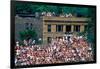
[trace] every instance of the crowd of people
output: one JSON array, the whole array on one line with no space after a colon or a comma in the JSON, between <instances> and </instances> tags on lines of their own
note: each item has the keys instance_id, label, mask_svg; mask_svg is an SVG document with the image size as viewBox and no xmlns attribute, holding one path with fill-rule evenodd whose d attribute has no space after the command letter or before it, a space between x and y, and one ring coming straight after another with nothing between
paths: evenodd
<instances>
[{"instance_id":1,"label":"crowd of people","mask_svg":"<svg viewBox=\"0 0 100 69\"><path fill-rule=\"evenodd\" d=\"M63 38L58 38L52 39L51 43L48 44L43 46L34 44L30 46L27 45L19 46L17 42L17 45L15 47L15 53L16 51L15 58L15 65L29 65L44 64L48 64L63 63L69 63L78 62L82 62L93 61L93 50L91 46L92 45L88 43L87 40L82 37L78 37L72 36L71 37Z\"/></svg>"},{"instance_id":2,"label":"crowd of people","mask_svg":"<svg viewBox=\"0 0 100 69\"><path fill-rule=\"evenodd\" d=\"M53 12L54 13L49 12L47 13L43 12L42 14L45 16L55 16L57 15ZM74 16L70 13L66 14L61 14L58 16L63 17L70 17Z\"/></svg>"},{"instance_id":3,"label":"crowd of people","mask_svg":"<svg viewBox=\"0 0 100 69\"><path fill-rule=\"evenodd\" d=\"M44 12L40 13L36 12L35 15L37 17L39 17L39 15L42 16L53 16L66 17L71 17L76 16L71 13L61 14L59 14L59 15L54 12Z\"/></svg>"}]
</instances>

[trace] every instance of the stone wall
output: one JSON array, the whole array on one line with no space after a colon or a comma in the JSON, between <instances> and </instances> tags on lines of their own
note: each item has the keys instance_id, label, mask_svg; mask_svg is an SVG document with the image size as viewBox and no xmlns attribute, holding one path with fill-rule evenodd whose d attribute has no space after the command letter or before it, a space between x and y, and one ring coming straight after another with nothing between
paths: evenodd
<instances>
[{"instance_id":1,"label":"stone wall","mask_svg":"<svg viewBox=\"0 0 100 69\"><path fill-rule=\"evenodd\" d=\"M29 16L25 17L21 17L17 15L16 17L15 15L15 40L20 40L19 36L19 32L25 30L26 28L26 24L25 26L26 23L30 24L31 22L32 26L32 29L34 29L38 35L37 34L38 38L42 38L42 28L43 30L42 26L43 28L42 24L43 26L42 21L43 23L42 18L30 17Z\"/></svg>"}]
</instances>

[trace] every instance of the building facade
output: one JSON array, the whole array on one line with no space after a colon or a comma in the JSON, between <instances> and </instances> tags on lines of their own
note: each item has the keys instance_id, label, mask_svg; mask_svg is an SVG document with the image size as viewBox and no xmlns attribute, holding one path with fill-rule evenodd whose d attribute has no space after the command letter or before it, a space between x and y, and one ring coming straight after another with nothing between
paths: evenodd
<instances>
[{"instance_id":1,"label":"building facade","mask_svg":"<svg viewBox=\"0 0 100 69\"><path fill-rule=\"evenodd\" d=\"M85 29L88 24L89 20L89 18L83 17L63 17L57 16L59 17L53 16L43 16L40 18L39 18L32 16L28 15L26 16L15 16L15 38L16 42L18 40L20 40L19 32L24 30L31 29L35 29L35 30L37 33L38 39L41 38L43 42L43 44L45 44L50 43L52 38L61 37L62 37L67 33L71 33L69 32L74 33L84 32Z\"/></svg>"},{"instance_id":2,"label":"building facade","mask_svg":"<svg viewBox=\"0 0 100 69\"><path fill-rule=\"evenodd\" d=\"M61 37L63 37L65 33L72 32L74 34L75 33L84 32L85 29L88 24L89 20L89 18L81 17L66 17L68 18L64 17L51 17L53 16L49 17L45 16L43 18L43 42L46 43L50 42L52 38Z\"/></svg>"},{"instance_id":3,"label":"building facade","mask_svg":"<svg viewBox=\"0 0 100 69\"><path fill-rule=\"evenodd\" d=\"M43 25L42 27L43 23L42 25L43 21L42 18L38 18L32 15L16 15L15 18L15 39L16 41L20 41L20 37L19 33L22 31L27 30L35 30L37 34L37 38L42 38L42 33L43 35L42 29L43 31Z\"/></svg>"}]
</instances>

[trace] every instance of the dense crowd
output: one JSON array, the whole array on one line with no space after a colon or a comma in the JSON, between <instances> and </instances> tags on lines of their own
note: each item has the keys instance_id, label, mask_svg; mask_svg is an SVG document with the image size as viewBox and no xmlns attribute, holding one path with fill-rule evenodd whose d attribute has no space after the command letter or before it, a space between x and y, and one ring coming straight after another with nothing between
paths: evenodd
<instances>
[{"instance_id":1,"label":"dense crowd","mask_svg":"<svg viewBox=\"0 0 100 69\"><path fill-rule=\"evenodd\" d=\"M59 14L59 15L54 12L41 12L43 13L36 12L35 15L36 17L45 16L50 16L48 17L52 16L57 17L55 16L59 17L57 16L62 17L72 17L76 16L71 13L61 14Z\"/></svg>"},{"instance_id":2,"label":"dense crowd","mask_svg":"<svg viewBox=\"0 0 100 69\"><path fill-rule=\"evenodd\" d=\"M15 56L15 64L18 65L28 65L43 64L47 64L62 63L69 63L78 62L82 62L93 61L93 50L91 46L91 44L87 43L86 39L85 39L82 37L78 37L72 36L74 37L66 38L58 38L52 39L51 43L47 45L41 46L43 45L36 45L34 44L30 46L27 45L21 46L16 45L15 48L16 55Z\"/></svg>"},{"instance_id":3,"label":"dense crowd","mask_svg":"<svg viewBox=\"0 0 100 69\"><path fill-rule=\"evenodd\" d=\"M45 16L57 16L53 11L53 13L49 12L45 13L47 12L42 12L42 15ZM66 14L61 14L58 16L62 17L70 17L74 16L70 13Z\"/></svg>"}]
</instances>

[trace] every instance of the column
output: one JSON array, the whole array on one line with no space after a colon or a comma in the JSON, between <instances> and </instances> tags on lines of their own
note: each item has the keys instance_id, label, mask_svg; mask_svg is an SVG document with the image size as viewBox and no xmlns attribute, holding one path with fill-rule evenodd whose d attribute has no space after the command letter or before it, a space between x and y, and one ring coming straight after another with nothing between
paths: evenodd
<instances>
[{"instance_id":1,"label":"column","mask_svg":"<svg viewBox=\"0 0 100 69\"><path fill-rule=\"evenodd\" d=\"M71 25L71 32L74 32L74 25Z\"/></svg>"},{"instance_id":2,"label":"column","mask_svg":"<svg viewBox=\"0 0 100 69\"><path fill-rule=\"evenodd\" d=\"M47 44L47 36L45 35L43 35L43 44Z\"/></svg>"},{"instance_id":3,"label":"column","mask_svg":"<svg viewBox=\"0 0 100 69\"><path fill-rule=\"evenodd\" d=\"M56 32L56 25L51 25L51 32Z\"/></svg>"},{"instance_id":4,"label":"column","mask_svg":"<svg viewBox=\"0 0 100 69\"><path fill-rule=\"evenodd\" d=\"M47 32L47 28L48 30L47 26L48 25L43 25L43 32Z\"/></svg>"},{"instance_id":5,"label":"column","mask_svg":"<svg viewBox=\"0 0 100 69\"><path fill-rule=\"evenodd\" d=\"M84 25L81 25L80 28L80 32L84 32Z\"/></svg>"},{"instance_id":6,"label":"column","mask_svg":"<svg viewBox=\"0 0 100 69\"><path fill-rule=\"evenodd\" d=\"M66 25L63 25L63 32L66 32Z\"/></svg>"}]
</instances>

